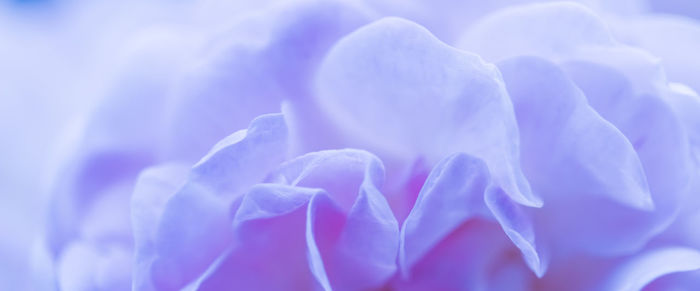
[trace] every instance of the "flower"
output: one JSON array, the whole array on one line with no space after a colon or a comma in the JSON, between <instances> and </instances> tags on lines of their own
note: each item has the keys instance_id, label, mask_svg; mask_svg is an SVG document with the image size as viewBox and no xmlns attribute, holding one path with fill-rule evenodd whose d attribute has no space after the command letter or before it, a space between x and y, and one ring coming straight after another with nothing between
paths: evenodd
<instances>
[{"instance_id":1,"label":"flower","mask_svg":"<svg viewBox=\"0 0 700 291\"><path fill-rule=\"evenodd\" d=\"M454 10L448 1L439 1L431 12L427 1L404 7L392 2L295 1L249 8L232 16L232 21L219 21L215 4L178 23L195 27L184 32L171 27L148 29L130 44L121 69L88 123L53 192L47 243L61 290L172 290L177 289L230 290L627 290L681 288L696 285L700 267L700 239L692 229L698 225L700 144L698 81L692 73L693 55L676 56L653 40L670 38L639 28L657 21L696 37L696 23L666 21L642 14L632 21L601 1L514 4L471 4ZM460 18L461 8L476 14ZM692 40L680 40L679 45L692 47Z\"/></svg>"}]
</instances>

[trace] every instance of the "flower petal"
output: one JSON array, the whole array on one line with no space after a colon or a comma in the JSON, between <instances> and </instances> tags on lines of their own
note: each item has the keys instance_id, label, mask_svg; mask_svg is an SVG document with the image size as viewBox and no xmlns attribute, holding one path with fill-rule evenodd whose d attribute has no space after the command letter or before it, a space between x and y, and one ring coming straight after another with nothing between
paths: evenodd
<instances>
[{"instance_id":1,"label":"flower petal","mask_svg":"<svg viewBox=\"0 0 700 291\"><path fill-rule=\"evenodd\" d=\"M193 160L203 155L210 145L235 130L244 126L253 118L261 114L279 112L281 100L287 99L304 98L306 87L321 57L338 38L366 22L366 16L356 8L338 1L310 1L281 5L258 15L254 14L235 23L232 28L217 36L207 49L206 54L186 71L178 82L179 86L175 90L176 100L169 110L170 127L178 129L171 131L166 143L167 158Z\"/></svg>"},{"instance_id":2,"label":"flower petal","mask_svg":"<svg viewBox=\"0 0 700 291\"><path fill-rule=\"evenodd\" d=\"M521 143L524 170L535 191L541 195L547 204L540 210L533 210L538 234L549 236L549 246L561 250L582 250L599 253L615 253L640 247L654 230L649 229L649 211L654 207L644 171L641 163L633 147L619 131L587 105L583 94L559 68L547 61L534 57L517 57L498 63L514 103L522 138Z\"/></svg>"},{"instance_id":3,"label":"flower petal","mask_svg":"<svg viewBox=\"0 0 700 291\"><path fill-rule=\"evenodd\" d=\"M536 248L533 228L518 204L513 202L500 188L490 186L491 179L485 164L480 160L465 154L455 154L441 161L431 172L411 212L403 224L401 235L401 246L399 254L399 264L404 278L409 278L411 268L416 264L429 252L454 231L472 219L496 218L508 238L520 249L529 267L539 276L545 272L547 262L538 252Z\"/></svg>"},{"instance_id":4,"label":"flower petal","mask_svg":"<svg viewBox=\"0 0 700 291\"><path fill-rule=\"evenodd\" d=\"M282 115L264 115L254 120L244 135L238 133L227 139L215 147L215 151L211 153L194 166L184 186L167 202L158 229L155 244L157 255L150 270L152 279L157 288L180 288L202 273L212 262L231 242L233 234L230 227L230 216L232 204L250 186L263 180L268 172L285 159L287 130ZM191 252L194 248L200 252Z\"/></svg>"},{"instance_id":5,"label":"flower petal","mask_svg":"<svg viewBox=\"0 0 700 291\"><path fill-rule=\"evenodd\" d=\"M323 285L317 279L319 275L312 274L310 267L316 270L316 265L310 265L309 260L317 261L317 254L308 247L313 246L307 240L309 203L314 197L326 195L322 190L274 184L260 184L254 186L244 197L234 219L233 224L236 240L214 268L203 280L198 290L220 290L234 287L246 290L281 290L285 289L306 290L316 290ZM332 205L327 205L331 207L331 217L327 216L332 223L337 223L337 206L334 211Z\"/></svg>"},{"instance_id":6,"label":"flower petal","mask_svg":"<svg viewBox=\"0 0 700 291\"><path fill-rule=\"evenodd\" d=\"M633 256L614 269L604 286L602 290L616 290L625 291L640 290L656 279L664 275L673 273L700 270L700 252L694 249L679 247L668 247L649 251Z\"/></svg>"},{"instance_id":7,"label":"flower petal","mask_svg":"<svg viewBox=\"0 0 700 291\"><path fill-rule=\"evenodd\" d=\"M131 216L135 250L134 255L133 281L132 285L134 290L154 290L150 277L150 267L156 253L155 244L157 229L165 207L169 199L174 195L184 182L190 169L184 165L172 164L167 164L146 169L141 174L136 184L131 201Z\"/></svg>"},{"instance_id":8,"label":"flower petal","mask_svg":"<svg viewBox=\"0 0 700 291\"><path fill-rule=\"evenodd\" d=\"M694 168L692 162L688 136L685 129L666 99L651 95L637 95L633 84L634 80L629 80L627 75L607 66L583 61L567 62L563 67L585 94L590 103L602 117L609 121L624 134L634 147L644 168L656 209L658 225L668 224L674 217L678 210L687 199L689 193L688 188Z\"/></svg>"},{"instance_id":9,"label":"flower petal","mask_svg":"<svg viewBox=\"0 0 700 291\"><path fill-rule=\"evenodd\" d=\"M130 272L131 257L127 248L123 245L112 244L96 247L92 243L77 242L69 245L63 253L58 263L57 274L58 272L58 285L61 290L129 290L131 281Z\"/></svg>"},{"instance_id":10,"label":"flower petal","mask_svg":"<svg viewBox=\"0 0 700 291\"><path fill-rule=\"evenodd\" d=\"M492 65L486 64L477 56L454 49L440 42L425 29L415 23L397 18L385 18L357 30L337 43L323 62L316 81L316 100L338 128L348 133L355 142L348 145L371 149L383 158L404 160L424 156L431 163L436 163L444 156L457 152L464 152L485 160L496 182L517 202L527 205L539 205L541 201L533 195L519 168L518 145L513 142L518 136L511 105L497 69Z\"/></svg>"},{"instance_id":11,"label":"flower petal","mask_svg":"<svg viewBox=\"0 0 700 291\"><path fill-rule=\"evenodd\" d=\"M470 27L462 38L457 47L478 53L487 60L496 61L510 57L521 55L531 55L545 57L555 57L571 54L581 47L600 45L609 45L613 43L612 37L603 21L588 8L582 5L572 2L552 2L514 6L499 10L486 16Z\"/></svg>"},{"instance_id":12,"label":"flower petal","mask_svg":"<svg viewBox=\"0 0 700 291\"><path fill-rule=\"evenodd\" d=\"M485 165L482 161L464 154L455 154L441 161L430 173L410 213L404 222L401 231L399 258L399 263L403 277L410 277L410 270L414 264L443 239L467 220L475 216L483 215L485 211L483 201L486 188L490 181L490 175Z\"/></svg>"},{"instance_id":13,"label":"flower petal","mask_svg":"<svg viewBox=\"0 0 700 291\"><path fill-rule=\"evenodd\" d=\"M385 198L378 189L383 184L384 172L382 163L374 156L364 151L347 149L343 150L331 150L311 153L295 159L282 165L276 175L272 175L273 180L291 185L324 189L328 194L346 213L347 219L336 241L320 251L326 256L329 275L334 289L360 290L379 287L392 276L397 268L395 264L398 245L398 224Z\"/></svg>"},{"instance_id":14,"label":"flower petal","mask_svg":"<svg viewBox=\"0 0 700 291\"><path fill-rule=\"evenodd\" d=\"M227 284L252 288L257 290L286 288L309 289L315 286L327 290L361 290L377 288L384 285L395 272L396 253L398 248L398 225L385 198L378 190L383 177L383 167L377 158L365 152L356 150L334 150L310 153L287 162L271 175L269 181L280 184L258 184L244 198L234 220L234 227L237 239L235 245L219 267L203 281L204 285L212 287ZM277 267L270 267L263 263L272 260L278 261ZM344 205L349 199L343 195L349 195L355 203ZM257 270L255 275L247 275L248 270ZM279 240L293 245L289 246L280 245ZM340 186L333 185L332 181L338 181Z\"/></svg>"}]
</instances>

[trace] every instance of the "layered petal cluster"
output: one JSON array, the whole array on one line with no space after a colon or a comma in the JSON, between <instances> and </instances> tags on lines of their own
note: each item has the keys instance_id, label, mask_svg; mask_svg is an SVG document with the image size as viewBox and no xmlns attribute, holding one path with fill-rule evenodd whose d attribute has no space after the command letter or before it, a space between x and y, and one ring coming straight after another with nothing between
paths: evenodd
<instances>
[{"instance_id":1,"label":"layered petal cluster","mask_svg":"<svg viewBox=\"0 0 700 291\"><path fill-rule=\"evenodd\" d=\"M212 37L194 45L180 47L188 38L171 36L142 46L96 114L55 190L47 243L55 264L59 288L71 290L510 290L662 290L700 285L700 238L695 230L700 224L700 100L696 77L685 73L694 69L672 57L629 22L595 11L606 5L595 1L502 5L475 6L479 15L460 18L440 1L436 7L448 20L421 13L425 0L401 9L388 0L375 3L310 1L283 3L249 14L236 15L231 28L207 34ZM153 62L153 71L140 71L140 62ZM681 31L697 37L697 31Z\"/></svg>"}]
</instances>

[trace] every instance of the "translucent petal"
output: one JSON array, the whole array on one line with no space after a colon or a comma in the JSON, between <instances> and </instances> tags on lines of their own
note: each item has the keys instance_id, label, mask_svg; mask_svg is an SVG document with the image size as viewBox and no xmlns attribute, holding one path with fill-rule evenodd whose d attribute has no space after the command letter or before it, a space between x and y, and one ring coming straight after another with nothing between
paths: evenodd
<instances>
[{"instance_id":1,"label":"translucent petal","mask_svg":"<svg viewBox=\"0 0 700 291\"><path fill-rule=\"evenodd\" d=\"M642 165L633 147L621 132L597 114L587 103L582 93L558 67L545 60L533 57L517 57L498 63L514 104L522 139L521 147L524 171L536 192L543 197L546 206L531 212L537 226L538 239L547 240L549 246L560 251L583 251L607 254L633 250L640 247L656 230L649 227L656 221L650 213L654 206Z\"/></svg>"},{"instance_id":2,"label":"translucent petal","mask_svg":"<svg viewBox=\"0 0 700 291\"><path fill-rule=\"evenodd\" d=\"M477 56L454 49L440 42L425 29L415 23L397 18L385 18L359 29L337 43L323 62L316 83L316 100L334 124L352 140L350 146L370 149L384 159L400 157L404 160L424 156L432 165L453 152L464 152L485 160L494 179L516 202L528 205L540 205L539 199L533 195L519 168L518 135L511 105L497 69L492 65L485 63Z\"/></svg>"},{"instance_id":3,"label":"translucent petal","mask_svg":"<svg viewBox=\"0 0 700 291\"><path fill-rule=\"evenodd\" d=\"M302 289L318 288L340 290L359 290L376 288L383 285L395 272L396 252L398 248L398 225L386 201L378 189L381 184L383 172L382 166L377 158L365 152L354 150L336 150L311 153L289 161L272 174L269 181L277 183L256 185L244 198L234 220L234 228L237 239L230 252L224 257L223 262L201 284L207 288L226 286L245 286L259 290L275 290L283 287ZM342 205L348 200L343 195L351 195L354 201L350 207ZM334 186L331 181L338 181L342 187ZM268 261L276 261L276 266L269 266ZM356 179L358 172L362 178ZM350 177L346 182L342 177Z\"/></svg>"},{"instance_id":4,"label":"translucent petal","mask_svg":"<svg viewBox=\"0 0 700 291\"><path fill-rule=\"evenodd\" d=\"M157 288L180 288L203 272L213 260L230 245L233 235L230 225L230 215L234 200L242 195L248 187L263 180L267 173L286 158L286 128L282 115L264 115L254 120L242 138L241 134L234 134L233 138L226 139L216 146L216 151L211 153L194 166L186 182L167 203L159 224L155 241L156 257L151 268L151 277ZM201 251L192 252L193 248Z\"/></svg>"}]
</instances>

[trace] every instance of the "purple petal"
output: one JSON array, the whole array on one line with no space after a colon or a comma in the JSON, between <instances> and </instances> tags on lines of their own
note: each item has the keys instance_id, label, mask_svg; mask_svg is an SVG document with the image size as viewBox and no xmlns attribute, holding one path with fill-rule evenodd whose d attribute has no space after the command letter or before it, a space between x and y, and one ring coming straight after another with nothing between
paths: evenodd
<instances>
[{"instance_id":1,"label":"purple petal","mask_svg":"<svg viewBox=\"0 0 700 291\"><path fill-rule=\"evenodd\" d=\"M669 247L648 251L631 257L615 268L606 281L603 290L616 290L625 291L640 290L659 277L669 274L680 272L695 271L700 270L700 252L694 249L679 247Z\"/></svg>"},{"instance_id":2,"label":"purple petal","mask_svg":"<svg viewBox=\"0 0 700 291\"><path fill-rule=\"evenodd\" d=\"M467 221L455 229L427 252L417 263L412 266L410 277L404 278L397 276L390 287L394 290L528 290L536 278L522 259L521 254L504 233L497 223L475 218Z\"/></svg>"},{"instance_id":3,"label":"purple petal","mask_svg":"<svg viewBox=\"0 0 700 291\"><path fill-rule=\"evenodd\" d=\"M230 245L233 235L230 225L230 213L233 202L250 186L263 180L268 172L285 159L287 130L282 115L264 115L254 120L245 134L237 133L219 143L212 152L194 166L184 186L167 202L159 225L155 243L157 254L150 271L153 282L157 288L180 288L203 272L216 257ZM193 249L200 250L193 253Z\"/></svg>"},{"instance_id":4,"label":"purple petal","mask_svg":"<svg viewBox=\"0 0 700 291\"><path fill-rule=\"evenodd\" d=\"M150 276L150 268L156 252L155 247L156 233L165 207L168 201L183 184L189 171L189 167L175 164L168 164L145 169L137 181L131 201L131 215L135 249L134 256L133 281L132 285L134 290L154 290Z\"/></svg>"},{"instance_id":5,"label":"purple petal","mask_svg":"<svg viewBox=\"0 0 700 291\"><path fill-rule=\"evenodd\" d=\"M697 21L669 15L646 15L620 21L611 22L613 31L618 39L636 47L642 48L660 59L662 65L670 81L684 83L696 90L700 90L700 80L696 77L700 72L700 60L694 56L700 43L700 29L697 25Z\"/></svg>"},{"instance_id":6,"label":"purple petal","mask_svg":"<svg viewBox=\"0 0 700 291\"><path fill-rule=\"evenodd\" d=\"M212 272L203 279L199 290L219 290L234 287L244 290L280 290L284 289L313 290L321 286L311 272L308 258L317 256L309 248L306 231L310 201L317 195L326 195L322 190L271 184L261 184L253 187L244 197L233 221L236 240ZM326 216L332 223L337 224L337 211L331 210L331 216Z\"/></svg>"},{"instance_id":7,"label":"purple petal","mask_svg":"<svg viewBox=\"0 0 700 291\"><path fill-rule=\"evenodd\" d=\"M179 130L170 131L166 141L168 158L193 160L204 154L210 145L235 130L244 126L252 119L261 114L279 112L281 100L305 98L308 79L313 75L319 59L338 38L366 22L365 16L354 7L334 1L311 1L307 3L290 3L237 21L234 26L214 38L205 51L204 55L183 74L174 93L177 99L170 108L170 126Z\"/></svg>"},{"instance_id":8,"label":"purple petal","mask_svg":"<svg viewBox=\"0 0 700 291\"><path fill-rule=\"evenodd\" d=\"M542 259L536 248L533 228L530 221L522 212L519 205L513 202L501 189L490 187L490 175L482 161L464 154L456 154L443 160L433 169L421 191L414 207L404 223L402 230L401 247L399 255L399 263L404 278L409 278L411 268L451 233L471 219L495 217L505 232L501 235L508 236L521 251L529 267L540 277L546 268L546 261Z\"/></svg>"},{"instance_id":9,"label":"purple petal","mask_svg":"<svg viewBox=\"0 0 700 291\"><path fill-rule=\"evenodd\" d=\"M398 224L386 200L378 189L382 184L384 177L383 165L377 158L367 152L347 149L345 150L334 150L311 153L291 161L280 167L275 180L297 186L321 188L346 212L347 219L335 243L329 247L328 262L329 273L334 289L363 289L380 286L397 270L395 263L398 246Z\"/></svg>"},{"instance_id":10,"label":"purple petal","mask_svg":"<svg viewBox=\"0 0 700 291\"><path fill-rule=\"evenodd\" d=\"M657 219L660 225L669 223L688 196L688 187L694 167L689 146L689 140L683 125L665 99L651 95L637 95L631 80L615 69L605 66L587 62L570 62L563 67L585 94L590 103L602 116L618 128L633 145L644 168L656 209Z\"/></svg>"},{"instance_id":11,"label":"purple petal","mask_svg":"<svg viewBox=\"0 0 700 291\"><path fill-rule=\"evenodd\" d=\"M338 128L354 141L347 145L370 149L385 159L412 160L423 156L432 164L453 152L464 152L484 159L497 184L503 187L514 200L526 205L539 205L541 201L533 195L519 168L518 144L513 142L518 136L511 105L497 69L492 65L484 63L478 56L459 51L440 42L425 29L415 23L397 18L385 18L357 30L337 43L323 62L317 80L316 100Z\"/></svg>"},{"instance_id":12,"label":"purple petal","mask_svg":"<svg viewBox=\"0 0 700 291\"><path fill-rule=\"evenodd\" d=\"M190 47L180 45L182 38L167 30L153 30L141 34L127 45L128 51L114 81L106 85L108 90L82 130L80 144L73 154L66 159L67 167L62 168L51 198L49 220L47 232L50 246L55 256L65 244L74 238L79 232L80 223L91 209L94 203L100 201L102 196L109 194L122 197L126 204L134 182L141 169L157 160L158 139L163 131L162 125L161 105L170 101L165 89L169 84L169 80L182 64L181 60ZM128 218L128 212L123 212L117 215L121 218ZM129 231L121 235L128 236Z\"/></svg>"},{"instance_id":13,"label":"purple petal","mask_svg":"<svg viewBox=\"0 0 700 291\"><path fill-rule=\"evenodd\" d=\"M486 193L484 198L487 206L502 228L507 236L520 251L527 266L534 272L537 277L542 277L545 273L548 267L549 261L549 250L543 247L543 235L537 240L530 212L522 206L514 202L499 188L490 188Z\"/></svg>"},{"instance_id":14,"label":"purple petal","mask_svg":"<svg viewBox=\"0 0 700 291\"><path fill-rule=\"evenodd\" d=\"M316 287L328 290L361 290L381 287L396 271L395 263L398 246L398 225L385 199L378 190L383 176L383 167L377 158L365 152L354 150L336 150L311 153L287 162L271 175L270 181L288 185L272 184L261 184L256 186L244 198L233 222L237 239L234 246L219 266L201 283L208 288L219 286L243 286L257 290L275 290L283 288L310 289ZM274 267L266 263L273 260L277 262ZM341 187L328 181L337 181ZM350 206L346 201L354 201Z\"/></svg>"},{"instance_id":15,"label":"purple petal","mask_svg":"<svg viewBox=\"0 0 700 291\"><path fill-rule=\"evenodd\" d=\"M488 170L481 160L462 154L456 154L443 160L432 170L419 194L414 207L404 222L401 231L401 242L399 256L399 263L403 277L408 277L412 266L449 234L472 217L482 215L485 211L483 201L486 188L490 181Z\"/></svg>"},{"instance_id":16,"label":"purple petal","mask_svg":"<svg viewBox=\"0 0 700 291\"><path fill-rule=\"evenodd\" d=\"M90 243L74 243L69 245L63 253L58 263L57 273L58 277L58 285L61 290L128 290L131 286L131 255L128 248L123 245L110 244L97 247Z\"/></svg>"},{"instance_id":17,"label":"purple petal","mask_svg":"<svg viewBox=\"0 0 700 291\"><path fill-rule=\"evenodd\" d=\"M464 49L478 53L487 60L494 61L520 55L531 55L545 57L558 57L571 54L581 47L600 45L609 45L613 43L611 35L603 21L585 6L571 2L553 2L514 6L499 10L484 17L468 29L457 46Z\"/></svg>"},{"instance_id":18,"label":"purple petal","mask_svg":"<svg viewBox=\"0 0 700 291\"><path fill-rule=\"evenodd\" d=\"M514 103L522 138L523 168L535 191L541 195L547 204L541 210L532 210L539 227L538 233L549 236L550 246L562 250L583 250L599 253L613 253L640 247L654 230L650 228L649 211L654 207L642 165L633 147L619 131L588 106L582 93L560 69L545 60L532 57L520 57L507 60L499 64Z\"/></svg>"}]
</instances>

